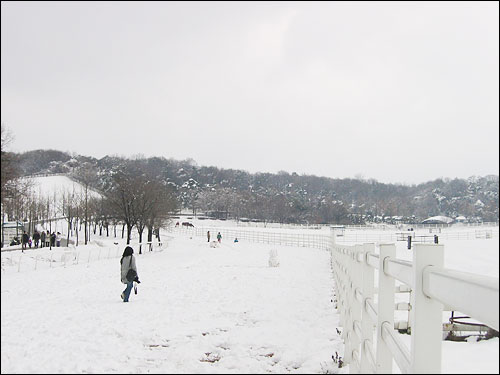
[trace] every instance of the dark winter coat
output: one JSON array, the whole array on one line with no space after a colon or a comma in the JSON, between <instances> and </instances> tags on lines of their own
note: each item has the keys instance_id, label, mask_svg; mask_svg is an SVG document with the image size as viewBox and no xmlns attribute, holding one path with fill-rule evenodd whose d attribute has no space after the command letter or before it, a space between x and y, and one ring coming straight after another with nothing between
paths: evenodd
<instances>
[{"instance_id":1,"label":"dark winter coat","mask_svg":"<svg viewBox=\"0 0 500 375\"><path fill-rule=\"evenodd\" d=\"M45 242L46 236L45 232L42 232L40 236L42 242Z\"/></svg>"},{"instance_id":2,"label":"dark winter coat","mask_svg":"<svg viewBox=\"0 0 500 375\"><path fill-rule=\"evenodd\" d=\"M23 232L22 239L22 243L28 243L29 239L29 238L28 234L24 233Z\"/></svg>"},{"instance_id":3,"label":"dark winter coat","mask_svg":"<svg viewBox=\"0 0 500 375\"><path fill-rule=\"evenodd\" d=\"M33 239L36 241L40 240L40 234L39 232L35 232L33 236Z\"/></svg>"}]
</instances>

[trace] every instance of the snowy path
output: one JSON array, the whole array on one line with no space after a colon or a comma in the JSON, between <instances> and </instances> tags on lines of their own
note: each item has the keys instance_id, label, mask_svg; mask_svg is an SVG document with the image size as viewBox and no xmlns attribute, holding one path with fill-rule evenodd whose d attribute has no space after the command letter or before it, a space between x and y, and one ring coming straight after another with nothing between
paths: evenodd
<instances>
[{"instance_id":1,"label":"snowy path","mask_svg":"<svg viewBox=\"0 0 500 375\"><path fill-rule=\"evenodd\" d=\"M333 285L327 252L315 249L272 246L278 250L280 267L271 268L267 265L271 245L244 243L223 243L220 248L211 248L200 238L191 239L178 237L163 252L140 255L137 260L141 282L138 295L132 294L130 303L124 305L119 296L124 286L119 281L119 264L117 258L62 268L6 274L2 276L2 310L1 314L2 372L149 373L316 373L338 371L330 357L337 351L342 354L343 345L335 329L339 324L332 302Z\"/></svg>"}]
</instances>

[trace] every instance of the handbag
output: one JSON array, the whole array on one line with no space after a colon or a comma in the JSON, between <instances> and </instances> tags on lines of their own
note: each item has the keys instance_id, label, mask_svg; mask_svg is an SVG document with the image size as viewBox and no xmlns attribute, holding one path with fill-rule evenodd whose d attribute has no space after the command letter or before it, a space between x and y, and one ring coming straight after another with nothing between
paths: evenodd
<instances>
[{"instance_id":1,"label":"handbag","mask_svg":"<svg viewBox=\"0 0 500 375\"><path fill-rule=\"evenodd\" d=\"M129 269L126 275L126 278L128 282L132 282L137 277L137 273L133 268L129 268ZM129 267L131 266L132 256L131 254L130 264Z\"/></svg>"}]
</instances>

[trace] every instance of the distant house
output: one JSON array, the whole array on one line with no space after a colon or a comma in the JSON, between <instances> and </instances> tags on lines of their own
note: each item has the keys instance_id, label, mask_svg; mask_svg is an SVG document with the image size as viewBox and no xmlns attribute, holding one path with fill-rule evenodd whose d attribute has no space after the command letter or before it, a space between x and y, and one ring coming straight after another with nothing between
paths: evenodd
<instances>
[{"instance_id":1,"label":"distant house","mask_svg":"<svg viewBox=\"0 0 500 375\"><path fill-rule=\"evenodd\" d=\"M217 210L211 210L213 211L209 211L205 212L205 216L213 219L226 220L228 219L228 214L230 213L226 210L227 211Z\"/></svg>"},{"instance_id":2,"label":"distant house","mask_svg":"<svg viewBox=\"0 0 500 375\"><path fill-rule=\"evenodd\" d=\"M446 216L432 216L434 217L430 217L422 221L422 224L450 224L454 222L454 219L451 218Z\"/></svg>"},{"instance_id":3,"label":"distant house","mask_svg":"<svg viewBox=\"0 0 500 375\"><path fill-rule=\"evenodd\" d=\"M405 220L403 216L394 216L393 215L392 220L394 223L395 224L399 224L404 222Z\"/></svg>"},{"instance_id":4,"label":"distant house","mask_svg":"<svg viewBox=\"0 0 500 375\"><path fill-rule=\"evenodd\" d=\"M4 222L2 226L2 237L4 240L4 242L7 246L16 236L19 240L25 229L24 223L20 221L14 221L12 222Z\"/></svg>"},{"instance_id":5,"label":"distant house","mask_svg":"<svg viewBox=\"0 0 500 375\"><path fill-rule=\"evenodd\" d=\"M330 227L333 232L335 232L336 236L344 236L345 232L345 226L343 225L331 225Z\"/></svg>"}]
</instances>

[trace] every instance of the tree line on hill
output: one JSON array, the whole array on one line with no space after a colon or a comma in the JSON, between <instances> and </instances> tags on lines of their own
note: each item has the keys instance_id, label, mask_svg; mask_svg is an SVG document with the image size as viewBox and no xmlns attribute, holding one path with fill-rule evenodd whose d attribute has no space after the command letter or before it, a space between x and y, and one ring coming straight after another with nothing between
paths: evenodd
<instances>
[{"instance_id":1,"label":"tree line on hill","mask_svg":"<svg viewBox=\"0 0 500 375\"><path fill-rule=\"evenodd\" d=\"M337 179L285 172L252 174L242 170L224 169L212 166L198 166L192 159L182 160L167 159L162 157L136 157L107 156L100 159L52 150L38 150L21 153L7 153L9 158L15 161L15 170L22 176L44 173L65 173L85 185L100 192L107 198L100 203L102 211L113 210L112 220L118 220L130 230L135 225L141 234L143 229L156 227L181 208L189 209L193 214L204 214L216 218L286 223L300 223L361 224L375 222L417 223L430 216L442 215L454 218L461 215L472 221L498 221L498 175L462 179L438 179L416 185L388 184L379 182L373 179L351 178ZM152 215L137 214L154 209Z\"/></svg>"},{"instance_id":2,"label":"tree line on hill","mask_svg":"<svg viewBox=\"0 0 500 375\"><path fill-rule=\"evenodd\" d=\"M168 219L178 208L178 202L172 187L152 176L140 161L118 164L113 169L105 178L92 162L85 158L71 164L71 171L63 171L71 178L79 182L81 188L58 189L52 196L46 196L32 183L32 179L26 178L26 172L22 167L22 156L4 151L5 143L2 129L2 221L20 221L28 223L27 234L33 234L37 225L42 225L52 232L52 220L57 219L65 219L68 225L67 230L68 242L72 233L76 233L76 242L78 246L80 227L84 227L84 244L88 243L93 229L94 235L99 227L99 234L109 235L110 228L114 228L116 238L116 225L122 225L122 238L126 228L127 244L131 242L131 230L135 227L139 235L139 242L143 243L143 235L147 233L147 242L151 241L154 234L159 238L159 228L163 227ZM35 153L39 157L40 165L56 166L57 170L59 152ZM54 174L50 167L40 169L35 172ZM4 230L2 230L2 244L5 244Z\"/></svg>"}]
</instances>

